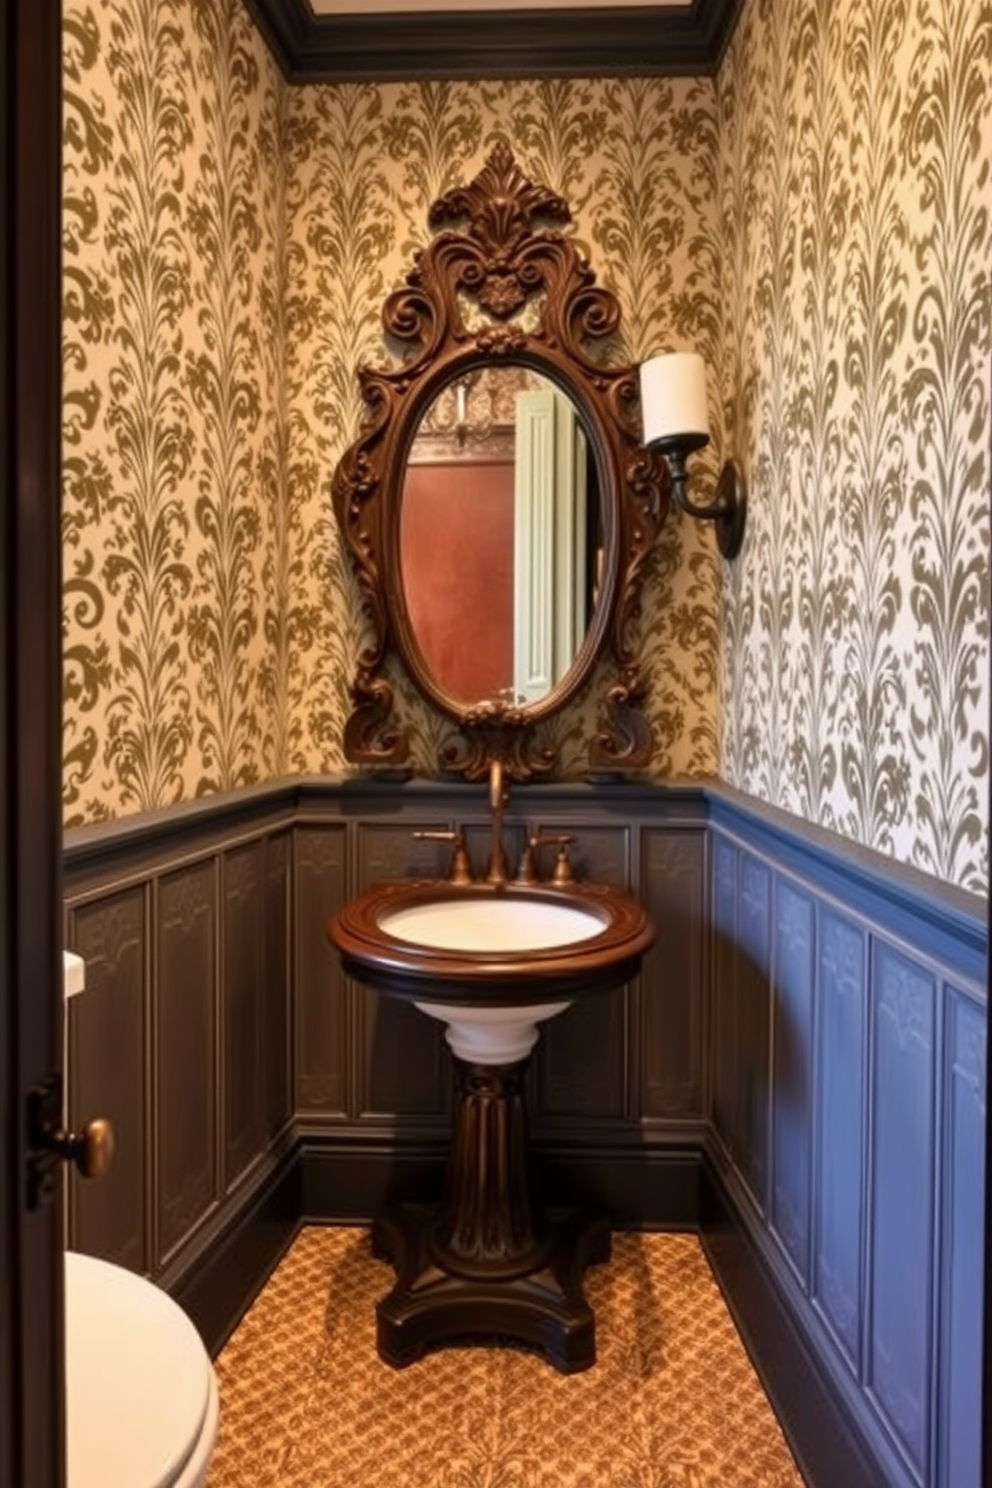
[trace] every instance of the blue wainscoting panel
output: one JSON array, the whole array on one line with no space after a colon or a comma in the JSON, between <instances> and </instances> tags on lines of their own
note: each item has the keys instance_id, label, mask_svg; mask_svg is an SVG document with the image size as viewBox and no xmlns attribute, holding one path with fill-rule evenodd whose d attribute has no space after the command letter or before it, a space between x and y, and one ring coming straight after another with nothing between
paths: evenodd
<instances>
[{"instance_id":1,"label":"blue wainscoting panel","mask_svg":"<svg viewBox=\"0 0 992 1488\"><path fill-rule=\"evenodd\" d=\"M780 877L776 882L773 1007L773 1071L771 1225L805 1288L809 1276L810 1186L812 1113L812 1037L815 972L815 913L812 895Z\"/></svg>"},{"instance_id":2,"label":"blue wainscoting panel","mask_svg":"<svg viewBox=\"0 0 992 1488\"><path fill-rule=\"evenodd\" d=\"M771 902L772 872L766 862L742 853L740 867L740 899L738 911L738 936L743 953L738 962L738 1106L739 1160L741 1171L762 1214L767 1210L768 1141L770 1102L770 1054Z\"/></svg>"},{"instance_id":3,"label":"blue wainscoting panel","mask_svg":"<svg viewBox=\"0 0 992 1488\"><path fill-rule=\"evenodd\" d=\"M817 1094L814 1130L815 1157L813 1298L852 1370L860 1372L861 1243L865 1177L865 1052L867 999L866 936L862 929L832 909L820 909L818 943Z\"/></svg>"},{"instance_id":4,"label":"blue wainscoting panel","mask_svg":"<svg viewBox=\"0 0 992 1488\"><path fill-rule=\"evenodd\" d=\"M712 996L713 1052L712 1078L713 1082L712 1113L715 1127L727 1150L735 1154L738 1145L737 1134L738 1043L736 986L737 980L737 849L719 837L714 844L713 920L714 924L713 987Z\"/></svg>"},{"instance_id":5,"label":"blue wainscoting panel","mask_svg":"<svg viewBox=\"0 0 992 1488\"><path fill-rule=\"evenodd\" d=\"M984 1010L956 989L948 986L944 994L946 1024L943 1050L944 1088L940 1230L941 1235L939 1373L937 1396L937 1482L941 1488L980 1488L980 1427L982 1407L982 1341L984 1201L984 1139L986 1115L986 1039Z\"/></svg>"},{"instance_id":6,"label":"blue wainscoting panel","mask_svg":"<svg viewBox=\"0 0 992 1488\"><path fill-rule=\"evenodd\" d=\"M932 1276L934 1233L934 1045L936 981L932 974L884 941L873 944L872 1021L871 1199L868 1267L866 1385L919 1475L927 1470L929 1452L929 1386L932 1363Z\"/></svg>"},{"instance_id":7,"label":"blue wainscoting panel","mask_svg":"<svg viewBox=\"0 0 992 1488\"><path fill-rule=\"evenodd\" d=\"M712 1052L718 1124L728 1120L736 1213L788 1301L797 1324L860 1442L858 1452L877 1488L979 1488L981 1480L982 1349L986 1103L986 906L975 897L722 789L711 802L712 906L715 935ZM770 1118L766 1214L741 1201L745 1184L760 1198L761 1118L765 1082ZM759 1051L770 1030L760 1007L763 983L770 1011L771 1063L763 1068ZM734 990L733 1021L724 1008L728 987Z\"/></svg>"}]
</instances>

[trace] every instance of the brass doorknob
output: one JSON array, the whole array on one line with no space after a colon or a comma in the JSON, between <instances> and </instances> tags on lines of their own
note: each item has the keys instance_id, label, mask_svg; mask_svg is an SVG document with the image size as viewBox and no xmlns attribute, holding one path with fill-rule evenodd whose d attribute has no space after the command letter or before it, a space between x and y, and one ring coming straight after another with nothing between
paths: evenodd
<instances>
[{"instance_id":1,"label":"brass doorknob","mask_svg":"<svg viewBox=\"0 0 992 1488\"><path fill-rule=\"evenodd\" d=\"M93 1118L85 1124L76 1140L77 1146L73 1159L79 1172L86 1178L98 1179L105 1176L112 1164L115 1147L115 1135L112 1122L106 1118Z\"/></svg>"},{"instance_id":2,"label":"brass doorknob","mask_svg":"<svg viewBox=\"0 0 992 1488\"><path fill-rule=\"evenodd\" d=\"M77 1134L63 1127L63 1087L61 1073L55 1070L29 1093L27 1099L28 1135L28 1204L32 1211L53 1202L58 1192L58 1170L60 1162L72 1162L83 1177L93 1179L103 1178L111 1166L115 1144L114 1127L108 1118L94 1118L86 1122Z\"/></svg>"},{"instance_id":3,"label":"brass doorknob","mask_svg":"<svg viewBox=\"0 0 992 1488\"><path fill-rule=\"evenodd\" d=\"M72 1162L83 1177L91 1179L104 1178L112 1163L115 1144L114 1129L111 1120L104 1118L94 1118L86 1122L79 1133L60 1131L52 1135L51 1146L64 1160Z\"/></svg>"}]
</instances>

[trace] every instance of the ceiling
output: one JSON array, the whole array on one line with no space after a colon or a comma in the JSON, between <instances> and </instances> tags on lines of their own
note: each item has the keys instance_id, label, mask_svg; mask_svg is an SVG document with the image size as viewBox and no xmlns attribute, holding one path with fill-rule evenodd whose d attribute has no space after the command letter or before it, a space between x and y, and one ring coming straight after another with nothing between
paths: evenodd
<instances>
[{"instance_id":1,"label":"ceiling","mask_svg":"<svg viewBox=\"0 0 992 1488\"><path fill-rule=\"evenodd\" d=\"M501 11L551 9L567 10L592 9L613 10L640 6L655 9L675 8L688 9L686 0L501 0L499 7L494 7L491 0L310 0L310 7L315 15L341 15L345 14L457 12L466 13L497 9Z\"/></svg>"},{"instance_id":2,"label":"ceiling","mask_svg":"<svg viewBox=\"0 0 992 1488\"><path fill-rule=\"evenodd\" d=\"M743 0L623 0L503 0L497 9L490 0L243 0L289 81L398 81L447 78L469 79L550 76L631 76L711 74L718 67Z\"/></svg>"}]
</instances>

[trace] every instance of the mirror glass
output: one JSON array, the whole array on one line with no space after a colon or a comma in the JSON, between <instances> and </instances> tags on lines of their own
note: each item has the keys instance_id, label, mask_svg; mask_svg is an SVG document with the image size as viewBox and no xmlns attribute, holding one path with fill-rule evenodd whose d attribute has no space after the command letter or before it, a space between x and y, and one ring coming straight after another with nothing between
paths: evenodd
<instances>
[{"instance_id":1,"label":"mirror glass","mask_svg":"<svg viewBox=\"0 0 992 1488\"><path fill-rule=\"evenodd\" d=\"M603 551L599 492L591 440L573 401L555 382L522 364L477 365L452 377L429 403L410 444L401 489L399 547L402 590L412 635L436 689L461 708L489 699L522 706L540 701L565 677L582 645L595 612Z\"/></svg>"}]
</instances>

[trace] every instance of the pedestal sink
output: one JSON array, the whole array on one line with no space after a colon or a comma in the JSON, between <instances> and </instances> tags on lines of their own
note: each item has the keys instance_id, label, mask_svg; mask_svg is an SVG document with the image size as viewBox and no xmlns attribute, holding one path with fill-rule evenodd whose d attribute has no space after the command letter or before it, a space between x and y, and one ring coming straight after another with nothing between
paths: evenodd
<instances>
[{"instance_id":1,"label":"pedestal sink","mask_svg":"<svg viewBox=\"0 0 992 1488\"><path fill-rule=\"evenodd\" d=\"M531 1189L524 1090L525 1073L541 1022L563 1011L573 999L620 985L635 974L654 934L643 908L625 892L603 885L464 885L420 880L377 884L341 909L327 929L348 973L381 992L411 1000L425 1014L443 1020L455 1061L454 1129L445 1196L440 1206L402 1205L375 1219L372 1248L396 1267L396 1285L377 1306L377 1348L385 1362L401 1368L440 1342L475 1337L507 1337L537 1347L563 1373L586 1369L595 1359L595 1323L581 1286L584 1267L610 1256L609 1226L604 1217L546 1211Z\"/></svg>"}]
</instances>

